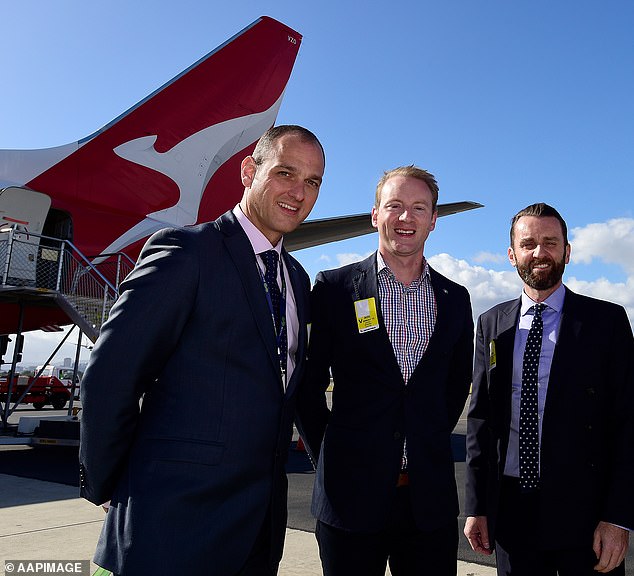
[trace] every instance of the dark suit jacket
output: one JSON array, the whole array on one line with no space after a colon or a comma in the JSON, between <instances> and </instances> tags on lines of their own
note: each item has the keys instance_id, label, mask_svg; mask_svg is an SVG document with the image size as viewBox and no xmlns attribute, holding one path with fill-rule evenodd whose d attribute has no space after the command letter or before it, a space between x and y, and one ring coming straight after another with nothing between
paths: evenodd
<instances>
[{"instance_id":1,"label":"dark suit jacket","mask_svg":"<svg viewBox=\"0 0 634 576\"><path fill-rule=\"evenodd\" d=\"M137 266L122 286L123 291L103 328L82 384L81 495L96 504L112 499L95 557L96 563L120 574L235 574L245 561L269 509L272 532L272 564L280 560L285 529L287 484L284 467L291 438L295 389L304 367L310 281L298 262L284 253L298 309L300 328L296 367L285 394L281 383L271 316L250 242L230 211L214 222L187 229L169 229L156 233L144 247ZM143 394L142 410L139 414L139 400Z\"/></svg>"},{"instance_id":2,"label":"dark suit jacket","mask_svg":"<svg viewBox=\"0 0 634 576\"><path fill-rule=\"evenodd\" d=\"M553 357L543 418L541 447L540 546L546 549L588 545L598 522L602 520L630 528L634 527L634 346L631 328L624 309L614 304L578 295L566 289L558 340ZM498 305L482 315L478 321L472 397L468 417L466 508L467 515L488 515L490 536L494 537L499 501L499 482L505 466L511 414L511 385L514 341L520 306L520 299ZM495 342L496 362L491 362L491 342Z\"/></svg>"},{"instance_id":3,"label":"dark suit jacket","mask_svg":"<svg viewBox=\"0 0 634 576\"><path fill-rule=\"evenodd\" d=\"M420 529L432 529L455 520L458 508L450 435L461 413L468 393L471 376L473 344L473 322L469 296L465 288L430 270L437 307L437 318L434 332L426 351L406 387L380 311L376 267L376 253L361 262L319 274L312 293L312 329L306 382L299 393L298 424L312 457L318 462L312 509L318 519L333 526L360 531L377 531L384 527L400 471L404 437L407 441L412 508ZM358 332L354 301L375 297L379 313L380 329L362 334ZM329 383L329 368L334 381L332 413L326 406L325 391Z\"/></svg>"}]
</instances>

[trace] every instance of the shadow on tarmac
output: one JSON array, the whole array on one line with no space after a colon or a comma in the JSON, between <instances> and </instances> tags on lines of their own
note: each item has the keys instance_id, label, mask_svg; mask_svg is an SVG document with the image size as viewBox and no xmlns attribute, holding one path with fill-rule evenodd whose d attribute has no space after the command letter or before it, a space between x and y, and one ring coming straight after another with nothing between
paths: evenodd
<instances>
[{"instance_id":1,"label":"shadow on tarmac","mask_svg":"<svg viewBox=\"0 0 634 576\"><path fill-rule=\"evenodd\" d=\"M27 446L0 446L0 473L5 474L79 487L78 448L46 446L35 448ZM310 505L314 475L313 467L306 453L296 449L296 443L292 443L286 468L289 480L288 497L288 528L314 533L315 521L310 512ZM455 433L451 436L452 451L454 455L457 483L461 509L464 509L465 439L465 434ZM494 556L475 555L462 535L465 518L462 514L458 519L460 534L458 558L464 561L483 565L494 566ZM22 494L17 495L20 502L13 501L13 505L34 503L52 500L44 494L37 495ZM626 562L626 576L634 576L634 544L631 543Z\"/></svg>"}]
</instances>

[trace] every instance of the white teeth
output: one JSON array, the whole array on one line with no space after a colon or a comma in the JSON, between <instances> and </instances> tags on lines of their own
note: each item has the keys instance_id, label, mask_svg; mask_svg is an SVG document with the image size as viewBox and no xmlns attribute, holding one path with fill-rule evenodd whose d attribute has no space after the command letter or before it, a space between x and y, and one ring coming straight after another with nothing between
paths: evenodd
<instances>
[{"instance_id":1,"label":"white teeth","mask_svg":"<svg viewBox=\"0 0 634 576\"><path fill-rule=\"evenodd\" d=\"M399 234L411 235L415 234L413 230L408 230L396 229L395 231Z\"/></svg>"},{"instance_id":2,"label":"white teeth","mask_svg":"<svg viewBox=\"0 0 634 576\"><path fill-rule=\"evenodd\" d=\"M281 202L279 202L278 205L286 209L293 210L291 211L296 211L299 209L297 208Z\"/></svg>"}]
</instances>

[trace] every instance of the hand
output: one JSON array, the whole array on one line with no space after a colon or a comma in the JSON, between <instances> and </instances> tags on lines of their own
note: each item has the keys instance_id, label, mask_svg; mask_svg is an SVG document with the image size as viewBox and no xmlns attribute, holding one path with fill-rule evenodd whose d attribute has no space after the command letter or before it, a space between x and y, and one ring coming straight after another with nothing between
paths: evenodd
<instances>
[{"instance_id":1,"label":"hand","mask_svg":"<svg viewBox=\"0 0 634 576\"><path fill-rule=\"evenodd\" d=\"M111 501L109 500L101 505L103 509L106 513L109 511L110 503Z\"/></svg>"},{"instance_id":2,"label":"hand","mask_svg":"<svg viewBox=\"0 0 634 576\"><path fill-rule=\"evenodd\" d=\"M598 525L594 532L593 549L598 560L594 568L597 572L604 573L609 572L618 566L623 562L627 551L629 538L629 531L609 523L601 521Z\"/></svg>"},{"instance_id":3,"label":"hand","mask_svg":"<svg viewBox=\"0 0 634 576\"><path fill-rule=\"evenodd\" d=\"M464 530L464 533L472 549L477 553L488 555L492 554L489 538L487 520L487 516L471 516L466 519Z\"/></svg>"}]
</instances>

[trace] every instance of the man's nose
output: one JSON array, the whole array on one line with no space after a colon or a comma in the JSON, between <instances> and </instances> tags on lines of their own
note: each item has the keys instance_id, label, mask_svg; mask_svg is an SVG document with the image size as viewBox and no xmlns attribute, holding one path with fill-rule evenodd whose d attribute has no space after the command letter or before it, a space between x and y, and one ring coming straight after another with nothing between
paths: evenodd
<instances>
[{"instance_id":1,"label":"man's nose","mask_svg":"<svg viewBox=\"0 0 634 576\"><path fill-rule=\"evenodd\" d=\"M289 193L292 197L298 201L302 201L305 196L305 191L304 187L307 185L302 182L298 183L294 183L292 187L290 188Z\"/></svg>"}]
</instances>

